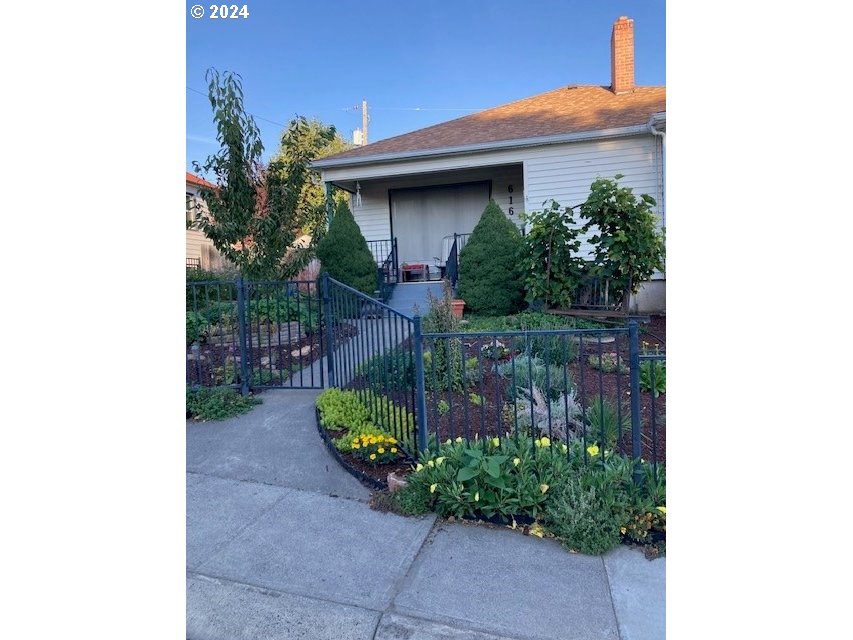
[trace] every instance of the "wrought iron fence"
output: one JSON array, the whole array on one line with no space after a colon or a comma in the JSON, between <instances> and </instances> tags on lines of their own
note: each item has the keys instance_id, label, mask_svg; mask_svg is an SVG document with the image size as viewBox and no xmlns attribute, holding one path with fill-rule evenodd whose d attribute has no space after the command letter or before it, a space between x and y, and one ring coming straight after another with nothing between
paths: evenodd
<instances>
[{"instance_id":1,"label":"wrought iron fence","mask_svg":"<svg viewBox=\"0 0 853 640\"><path fill-rule=\"evenodd\" d=\"M327 376L330 386L354 390L369 409L374 423L391 433L411 456L417 453L415 412L417 399L413 373L418 358L413 346L417 325L413 320L381 302L325 275L323 281L323 299L327 336L326 341L331 347L326 361L328 369ZM332 331L343 337L333 342Z\"/></svg>"},{"instance_id":2,"label":"wrought iron fence","mask_svg":"<svg viewBox=\"0 0 853 640\"><path fill-rule=\"evenodd\" d=\"M191 386L232 386L247 394L250 389L279 388L323 388L324 372L319 363L324 351L320 293L316 281L243 281L240 277L236 281L208 281L187 283L186 316L187 384Z\"/></svg>"},{"instance_id":3,"label":"wrought iron fence","mask_svg":"<svg viewBox=\"0 0 853 640\"><path fill-rule=\"evenodd\" d=\"M394 286L398 281L397 238L387 240L367 241L377 265L377 285L376 289L378 297L383 303L389 300Z\"/></svg>"},{"instance_id":4,"label":"wrought iron fence","mask_svg":"<svg viewBox=\"0 0 853 640\"><path fill-rule=\"evenodd\" d=\"M547 446L572 448L589 461L604 461L613 454L653 462L656 476L658 463L665 463L665 386L658 384L665 373L665 354L640 348L638 323L634 319L617 328L479 332L422 333L420 316L407 317L388 306L327 277L324 286L326 329L349 327L346 340L338 342L328 358L329 385L354 390L367 405L376 424L391 432L411 456L448 440L498 438L547 442ZM634 464L636 481L640 482L641 464Z\"/></svg>"}]
</instances>

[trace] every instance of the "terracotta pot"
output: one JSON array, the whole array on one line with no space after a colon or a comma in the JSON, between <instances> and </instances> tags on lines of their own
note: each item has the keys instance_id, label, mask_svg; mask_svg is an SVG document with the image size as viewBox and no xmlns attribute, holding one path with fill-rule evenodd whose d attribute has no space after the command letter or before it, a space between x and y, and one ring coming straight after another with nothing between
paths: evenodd
<instances>
[{"instance_id":1,"label":"terracotta pot","mask_svg":"<svg viewBox=\"0 0 853 640\"><path fill-rule=\"evenodd\" d=\"M465 304L464 300L455 299L451 301L453 314L458 318L463 318L463 312Z\"/></svg>"}]
</instances>

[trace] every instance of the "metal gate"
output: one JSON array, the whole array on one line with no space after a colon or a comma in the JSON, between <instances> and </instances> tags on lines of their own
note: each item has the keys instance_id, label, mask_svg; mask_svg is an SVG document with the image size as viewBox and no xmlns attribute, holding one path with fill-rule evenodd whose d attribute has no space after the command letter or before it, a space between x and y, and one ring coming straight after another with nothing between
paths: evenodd
<instances>
[{"instance_id":1,"label":"metal gate","mask_svg":"<svg viewBox=\"0 0 853 640\"><path fill-rule=\"evenodd\" d=\"M325 349L320 289L316 281L246 281L239 277L233 281L200 281L187 283L186 298L186 384L192 387L209 386L229 386L240 389L243 394L256 389L281 388L320 389L324 387L324 369L322 365Z\"/></svg>"}]
</instances>

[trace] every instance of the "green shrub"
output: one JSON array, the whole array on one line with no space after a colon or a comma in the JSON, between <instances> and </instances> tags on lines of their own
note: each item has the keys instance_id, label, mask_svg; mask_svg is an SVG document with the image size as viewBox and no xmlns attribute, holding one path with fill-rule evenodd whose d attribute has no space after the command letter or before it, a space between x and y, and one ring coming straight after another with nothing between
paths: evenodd
<instances>
[{"instance_id":1,"label":"green shrub","mask_svg":"<svg viewBox=\"0 0 853 640\"><path fill-rule=\"evenodd\" d=\"M617 546L621 539L621 529L626 521L628 505L627 496L621 486L615 482L597 485L584 482L583 476L568 478L556 486L546 509L546 526L567 548L591 555L601 554Z\"/></svg>"},{"instance_id":2,"label":"green shrub","mask_svg":"<svg viewBox=\"0 0 853 640\"><path fill-rule=\"evenodd\" d=\"M253 397L243 397L235 390L225 387L203 388L194 391L188 387L186 397L186 409L192 418L200 421L219 420L249 412L254 405L261 404L261 400Z\"/></svg>"},{"instance_id":3,"label":"green shrub","mask_svg":"<svg viewBox=\"0 0 853 640\"><path fill-rule=\"evenodd\" d=\"M600 354L590 354L588 357L588 363L592 368L601 370L605 373L613 373L618 371L619 374L628 373L629 369L624 358L619 358L617 352L604 352Z\"/></svg>"},{"instance_id":4,"label":"green shrub","mask_svg":"<svg viewBox=\"0 0 853 640\"><path fill-rule=\"evenodd\" d=\"M402 515L422 515L431 512L431 499L432 495L429 490L429 486L422 483L408 483L392 495L393 503L396 511Z\"/></svg>"},{"instance_id":5,"label":"green shrub","mask_svg":"<svg viewBox=\"0 0 853 640\"><path fill-rule=\"evenodd\" d=\"M352 432L359 432L367 426L373 426L368 409L361 401L355 391L345 391L335 388L329 388L320 393L315 402L320 411L321 419L321 426L327 429L348 429Z\"/></svg>"},{"instance_id":6,"label":"green shrub","mask_svg":"<svg viewBox=\"0 0 853 640\"><path fill-rule=\"evenodd\" d=\"M533 385L541 390L550 400L557 400L565 391L572 392L574 388L571 372L562 367L551 365L546 366L542 359L535 356L520 355L508 361L500 363L497 368L498 374L502 377L509 379L507 390L508 399L512 400L523 395L523 389L530 390Z\"/></svg>"},{"instance_id":7,"label":"green shrub","mask_svg":"<svg viewBox=\"0 0 853 640\"><path fill-rule=\"evenodd\" d=\"M373 295L377 284L377 266L365 239L346 203L339 203L328 231L317 247L317 255L321 263L321 273L327 273L331 277L368 295Z\"/></svg>"},{"instance_id":8,"label":"green shrub","mask_svg":"<svg viewBox=\"0 0 853 640\"><path fill-rule=\"evenodd\" d=\"M640 362L640 369L639 373L640 381L640 390L648 392L652 392L655 398L666 392L666 365L665 361L659 360L645 360Z\"/></svg>"},{"instance_id":9,"label":"green shrub","mask_svg":"<svg viewBox=\"0 0 853 640\"><path fill-rule=\"evenodd\" d=\"M404 390L411 389L414 384L414 371L413 356L409 349L401 348L394 348L386 352L370 358L359 370L366 378L370 387L375 390L383 389L398 390Z\"/></svg>"},{"instance_id":10,"label":"green shrub","mask_svg":"<svg viewBox=\"0 0 853 640\"><path fill-rule=\"evenodd\" d=\"M522 302L523 290L518 263L522 248L522 238L518 229L504 214L500 207L492 199L486 208L468 241L459 254L460 265L457 296L465 301L467 311L488 315L505 315L518 310Z\"/></svg>"},{"instance_id":11,"label":"green shrub","mask_svg":"<svg viewBox=\"0 0 853 640\"><path fill-rule=\"evenodd\" d=\"M234 283L234 278L231 274L219 273L197 270L186 270L186 311L201 311L213 304L221 302L233 302L237 300L236 287ZM191 286L193 283L199 283L204 286Z\"/></svg>"},{"instance_id":12,"label":"green shrub","mask_svg":"<svg viewBox=\"0 0 853 640\"><path fill-rule=\"evenodd\" d=\"M197 312L190 311L186 313L186 345L189 346L195 343L201 344L206 342L207 336L206 332L207 326L207 322L204 315Z\"/></svg>"},{"instance_id":13,"label":"green shrub","mask_svg":"<svg viewBox=\"0 0 853 640\"><path fill-rule=\"evenodd\" d=\"M586 409L587 439L591 442L601 442L603 432L604 436L604 448L613 448L621 435L630 429L630 412L625 406L618 412L616 404L606 399L602 401L600 397L590 402Z\"/></svg>"}]
</instances>

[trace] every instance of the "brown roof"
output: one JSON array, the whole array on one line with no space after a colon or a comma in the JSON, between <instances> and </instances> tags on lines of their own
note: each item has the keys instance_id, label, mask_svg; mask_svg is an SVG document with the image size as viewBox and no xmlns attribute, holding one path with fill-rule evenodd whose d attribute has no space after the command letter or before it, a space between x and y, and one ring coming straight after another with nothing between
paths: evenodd
<instances>
[{"instance_id":1,"label":"brown roof","mask_svg":"<svg viewBox=\"0 0 853 640\"><path fill-rule=\"evenodd\" d=\"M325 157L323 161L422 151L528 138L542 137L632 126L646 124L652 114L665 111L666 87L636 87L632 93L616 95L606 86L568 86L409 133L379 141L362 147Z\"/></svg>"},{"instance_id":2,"label":"brown roof","mask_svg":"<svg viewBox=\"0 0 853 640\"><path fill-rule=\"evenodd\" d=\"M188 183L206 187L211 188L215 188L215 185L206 180L195 175L189 172L186 172L186 182Z\"/></svg>"}]
</instances>

